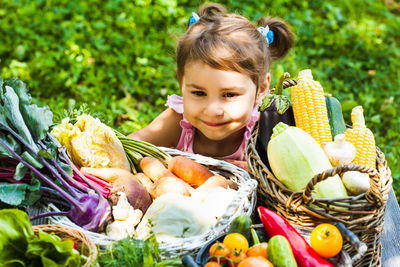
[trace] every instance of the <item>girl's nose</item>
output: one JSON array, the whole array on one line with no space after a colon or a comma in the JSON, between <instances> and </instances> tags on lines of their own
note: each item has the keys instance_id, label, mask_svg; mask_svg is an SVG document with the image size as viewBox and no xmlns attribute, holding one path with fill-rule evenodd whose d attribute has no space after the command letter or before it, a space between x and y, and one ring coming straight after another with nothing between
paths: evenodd
<instances>
[{"instance_id":1,"label":"girl's nose","mask_svg":"<svg viewBox=\"0 0 400 267\"><path fill-rule=\"evenodd\" d=\"M218 101L213 101L208 103L206 109L206 113L210 116L219 116L223 115L224 111L223 112L222 104Z\"/></svg>"}]
</instances>

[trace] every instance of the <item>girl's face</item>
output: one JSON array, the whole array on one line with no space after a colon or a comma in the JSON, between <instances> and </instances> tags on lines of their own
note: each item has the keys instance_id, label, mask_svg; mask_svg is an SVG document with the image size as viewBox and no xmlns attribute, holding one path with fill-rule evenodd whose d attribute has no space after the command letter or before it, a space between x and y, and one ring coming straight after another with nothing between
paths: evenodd
<instances>
[{"instance_id":1,"label":"girl's face","mask_svg":"<svg viewBox=\"0 0 400 267\"><path fill-rule=\"evenodd\" d=\"M184 114L187 120L206 137L211 140L219 141L232 136L244 128L249 122L256 99L256 86L249 77L240 73L215 69L201 62L196 61L188 64L185 67L181 85L184 107Z\"/></svg>"}]
</instances>

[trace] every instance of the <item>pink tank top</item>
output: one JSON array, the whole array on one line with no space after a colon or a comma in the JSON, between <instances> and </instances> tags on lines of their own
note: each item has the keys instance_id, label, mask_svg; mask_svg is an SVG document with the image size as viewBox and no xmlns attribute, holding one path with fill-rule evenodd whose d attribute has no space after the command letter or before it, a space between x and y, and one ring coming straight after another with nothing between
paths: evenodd
<instances>
[{"instance_id":1,"label":"pink tank top","mask_svg":"<svg viewBox=\"0 0 400 267\"><path fill-rule=\"evenodd\" d=\"M178 143L176 149L186 152L194 154L193 150L193 146L195 129L186 119L183 113L183 98L177 95L168 96L168 99L165 105L171 108L179 114L182 114L182 120L180 121L180 125L182 129L181 135ZM259 113L257 109L257 105L255 105L249 122L246 127L242 142L240 146L237 151L230 155L222 157L224 159L245 160L245 153L244 153L247 140L251 137L251 131L253 126L259 117Z\"/></svg>"}]
</instances>

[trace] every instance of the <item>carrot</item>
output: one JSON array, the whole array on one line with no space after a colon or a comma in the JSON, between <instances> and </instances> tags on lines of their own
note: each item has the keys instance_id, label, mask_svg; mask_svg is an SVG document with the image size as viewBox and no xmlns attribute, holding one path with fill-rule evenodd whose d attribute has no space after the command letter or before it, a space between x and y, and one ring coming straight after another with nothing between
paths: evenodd
<instances>
[{"instance_id":1,"label":"carrot","mask_svg":"<svg viewBox=\"0 0 400 267\"><path fill-rule=\"evenodd\" d=\"M214 175L208 168L184 156L174 156L167 162L168 168L175 175L191 185L197 187L201 185L210 177Z\"/></svg>"},{"instance_id":2,"label":"carrot","mask_svg":"<svg viewBox=\"0 0 400 267\"><path fill-rule=\"evenodd\" d=\"M148 177L153 181L156 182L159 178L164 177L177 177L169 171L160 160L150 157L145 157L140 160L139 165L144 174Z\"/></svg>"}]
</instances>

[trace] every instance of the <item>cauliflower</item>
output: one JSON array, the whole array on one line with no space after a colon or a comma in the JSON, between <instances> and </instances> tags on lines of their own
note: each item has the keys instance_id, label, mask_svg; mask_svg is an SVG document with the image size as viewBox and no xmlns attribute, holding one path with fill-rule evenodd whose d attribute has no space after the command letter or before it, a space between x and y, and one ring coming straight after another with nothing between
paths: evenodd
<instances>
[{"instance_id":1,"label":"cauliflower","mask_svg":"<svg viewBox=\"0 0 400 267\"><path fill-rule=\"evenodd\" d=\"M113 216L115 221L107 226L106 231L107 236L117 239L121 239L130 236L130 237L135 236L135 226L139 223L141 218L143 214L141 210L133 208L129 203L125 193L121 192L117 192L120 196L117 205L113 206L113 212L112 210Z\"/></svg>"},{"instance_id":2,"label":"cauliflower","mask_svg":"<svg viewBox=\"0 0 400 267\"><path fill-rule=\"evenodd\" d=\"M117 205L113 206L112 215L113 213L114 220L125 221L130 221L130 223L134 226L135 226L139 223L143 213L140 209L135 209L129 204L128 199L125 193L123 192L118 192L119 198Z\"/></svg>"},{"instance_id":3,"label":"cauliflower","mask_svg":"<svg viewBox=\"0 0 400 267\"><path fill-rule=\"evenodd\" d=\"M122 144L112 129L104 124L98 119L86 114L77 117L77 122L73 125L69 122L69 118L64 118L60 124L52 130L52 134L57 138L62 145L66 147L74 163L81 167L87 167L102 168L106 167L113 168L120 168L130 171L130 166L124 151Z\"/></svg>"}]
</instances>

